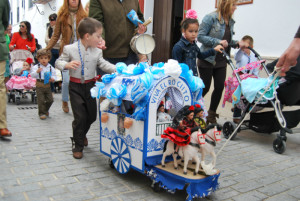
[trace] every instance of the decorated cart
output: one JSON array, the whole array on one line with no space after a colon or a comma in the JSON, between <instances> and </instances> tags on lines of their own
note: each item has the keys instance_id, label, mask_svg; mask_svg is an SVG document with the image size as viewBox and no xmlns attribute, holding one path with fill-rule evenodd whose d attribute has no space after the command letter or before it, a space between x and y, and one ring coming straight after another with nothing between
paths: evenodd
<instances>
[{"instance_id":1,"label":"decorated cart","mask_svg":"<svg viewBox=\"0 0 300 201\"><path fill-rule=\"evenodd\" d=\"M188 172L185 176L180 169L174 169L171 157L168 160L165 167L162 167L161 161L166 139L160 138L164 130L171 125L172 121L161 122L157 122L157 109L161 101L165 99L166 94L168 95L172 104L170 111L171 116L181 109L185 105L201 104L202 90L204 86L200 78L192 76L192 73L185 64L179 64L173 60L166 63L161 63L150 66L146 63L141 63L138 65L131 65L127 66L122 63L117 63L117 73L103 76L101 83L97 83L91 92L93 96L100 99L100 151L110 158L111 164L119 173L124 174L133 169L149 176L153 181L155 190L162 188L172 191L186 189L189 201L194 197L204 197L217 189L218 183L219 171L213 175L207 176L203 173L194 174L195 165L190 162L188 168ZM105 97L105 101L100 97ZM181 160L177 161L181 164Z\"/></svg>"}]
</instances>

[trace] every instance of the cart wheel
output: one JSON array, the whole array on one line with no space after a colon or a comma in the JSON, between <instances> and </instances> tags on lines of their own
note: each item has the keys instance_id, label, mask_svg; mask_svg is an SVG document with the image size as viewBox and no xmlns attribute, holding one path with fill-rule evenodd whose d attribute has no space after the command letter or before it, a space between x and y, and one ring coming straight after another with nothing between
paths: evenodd
<instances>
[{"instance_id":1,"label":"cart wheel","mask_svg":"<svg viewBox=\"0 0 300 201\"><path fill-rule=\"evenodd\" d=\"M278 138L274 140L273 143L273 148L276 153L281 154L285 152L286 148L286 142L284 140L280 139L279 140Z\"/></svg>"},{"instance_id":2,"label":"cart wheel","mask_svg":"<svg viewBox=\"0 0 300 201\"><path fill-rule=\"evenodd\" d=\"M17 97L16 100L16 104L19 105L20 103L20 97Z\"/></svg>"},{"instance_id":3,"label":"cart wheel","mask_svg":"<svg viewBox=\"0 0 300 201\"><path fill-rule=\"evenodd\" d=\"M119 173L124 174L128 172L130 168L131 164L131 160L130 153L128 147L123 139L119 137L117 137L113 139L111 143L111 156L112 162L115 168Z\"/></svg>"},{"instance_id":4,"label":"cart wheel","mask_svg":"<svg viewBox=\"0 0 300 201\"><path fill-rule=\"evenodd\" d=\"M157 182L153 184L152 188L154 192L158 192L162 189L161 188L159 184L159 182Z\"/></svg>"},{"instance_id":5,"label":"cart wheel","mask_svg":"<svg viewBox=\"0 0 300 201\"><path fill-rule=\"evenodd\" d=\"M232 133L236 128L236 126L234 122L228 121L224 123L223 126L223 134L226 139L228 139ZM238 132L234 133L231 139L232 140L236 137L237 133Z\"/></svg>"},{"instance_id":6,"label":"cart wheel","mask_svg":"<svg viewBox=\"0 0 300 201\"><path fill-rule=\"evenodd\" d=\"M110 168L115 169L114 165L111 158L108 159L108 160Z\"/></svg>"}]
</instances>

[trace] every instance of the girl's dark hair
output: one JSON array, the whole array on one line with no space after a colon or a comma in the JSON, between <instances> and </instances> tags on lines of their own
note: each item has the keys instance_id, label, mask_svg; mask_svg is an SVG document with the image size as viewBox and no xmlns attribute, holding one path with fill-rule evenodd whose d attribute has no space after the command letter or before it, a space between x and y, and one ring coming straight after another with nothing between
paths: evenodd
<instances>
[{"instance_id":1,"label":"girl's dark hair","mask_svg":"<svg viewBox=\"0 0 300 201\"><path fill-rule=\"evenodd\" d=\"M21 23L19 24L24 23L27 29L27 34L26 32L27 38L30 42L31 41L32 41L33 38L31 34L31 24L27 21L21 21L23 22L19 22ZM22 34L19 30L20 36Z\"/></svg>"},{"instance_id":2,"label":"girl's dark hair","mask_svg":"<svg viewBox=\"0 0 300 201\"><path fill-rule=\"evenodd\" d=\"M54 31L53 28L49 25L48 31L48 35L49 39L51 38ZM54 20L52 19L56 20L57 19L57 15L58 14L54 13L50 15L49 16L49 21Z\"/></svg>"},{"instance_id":3,"label":"girl's dark hair","mask_svg":"<svg viewBox=\"0 0 300 201\"><path fill-rule=\"evenodd\" d=\"M103 26L101 22L95 19L88 17L86 17L81 20L78 26L78 31L80 38L83 38L86 33L87 33L91 35L97 31L98 29L103 28Z\"/></svg>"},{"instance_id":4,"label":"girl's dark hair","mask_svg":"<svg viewBox=\"0 0 300 201\"><path fill-rule=\"evenodd\" d=\"M199 21L196 19L187 18L185 19L181 22L181 28L182 30L186 30L188 28L189 24L197 24L199 27Z\"/></svg>"},{"instance_id":5,"label":"girl's dark hair","mask_svg":"<svg viewBox=\"0 0 300 201\"><path fill-rule=\"evenodd\" d=\"M49 16L49 21L51 21L51 19L57 20L55 19L57 19L57 15L58 14L54 13L50 15Z\"/></svg>"}]
</instances>

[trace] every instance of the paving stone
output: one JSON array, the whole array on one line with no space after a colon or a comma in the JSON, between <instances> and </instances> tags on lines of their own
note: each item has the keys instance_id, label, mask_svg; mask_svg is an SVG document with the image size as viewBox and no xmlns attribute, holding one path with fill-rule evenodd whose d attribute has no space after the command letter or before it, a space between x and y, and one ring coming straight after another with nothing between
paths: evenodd
<instances>
[{"instance_id":1,"label":"paving stone","mask_svg":"<svg viewBox=\"0 0 300 201\"><path fill-rule=\"evenodd\" d=\"M4 195L9 194L19 193L24 192L31 191L39 189L41 189L41 187L36 183L32 183L34 184L26 185L21 185L10 187L12 186L5 186L3 189Z\"/></svg>"},{"instance_id":2,"label":"paving stone","mask_svg":"<svg viewBox=\"0 0 300 201\"><path fill-rule=\"evenodd\" d=\"M265 194L269 196L272 196L278 194L287 190L289 190L289 187L282 185L278 184L280 183L274 183L276 184L271 184L263 187L257 190L258 191Z\"/></svg>"},{"instance_id":3,"label":"paving stone","mask_svg":"<svg viewBox=\"0 0 300 201\"><path fill-rule=\"evenodd\" d=\"M235 201L261 201L268 197L267 196L259 192L255 191L251 191L249 192L248 192L244 194L239 195L232 198Z\"/></svg>"},{"instance_id":4,"label":"paving stone","mask_svg":"<svg viewBox=\"0 0 300 201\"><path fill-rule=\"evenodd\" d=\"M295 199L297 198L291 196L286 193L284 193L277 195L266 199L263 201L284 201L282 200L287 201L298 201L298 199Z\"/></svg>"},{"instance_id":5,"label":"paving stone","mask_svg":"<svg viewBox=\"0 0 300 201\"><path fill-rule=\"evenodd\" d=\"M8 140L0 140L0 200L16 201L29 199L31 201L58 200L62 201L69 200L75 201L79 200L124 201L130 200L149 201L179 201L187 199L185 190L179 190L172 194L162 190L159 194L152 191L150 179L145 175L133 170L124 175L120 174L115 170L110 168L108 162L108 157L99 152L99 119L92 125L88 134L89 146L84 149L84 157L80 160L76 160L72 156L70 136L72 136L72 123L73 119L72 112L66 114L61 111L61 94L54 94L55 101L50 111L51 118L42 121L38 118L37 110L18 110L16 104L7 104L8 127L13 133L13 137ZM220 188L209 196L201 199L193 199L197 201L205 201L262 200L266 199L273 200L300 200L300 167L299 146L300 135L290 135L287 144L287 149L285 153L280 155L273 151L272 145L275 135L258 134L249 130L244 130L238 134L237 138L227 145L217 159L217 168L221 170L220 183ZM215 149L216 153L226 141L224 139ZM24 106L31 106L34 104L23 102ZM227 116L231 119L231 113ZM223 116L220 120L227 118ZM208 156L207 160L212 159Z\"/></svg>"},{"instance_id":6,"label":"paving stone","mask_svg":"<svg viewBox=\"0 0 300 201\"><path fill-rule=\"evenodd\" d=\"M297 187L295 188L288 191L287 190L287 194L288 194L293 197L298 198L296 199L300 200L300 187Z\"/></svg>"},{"instance_id":7,"label":"paving stone","mask_svg":"<svg viewBox=\"0 0 300 201\"><path fill-rule=\"evenodd\" d=\"M57 187L50 187L46 189L41 189L33 191L31 191L27 192L27 194L30 200L31 199L40 199L45 197L49 197L54 195L63 194L69 192L65 187L59 186Z\"/></svg>"},{"instance_id":8,"label":"paving stone","mask_svg":"<svg viewBox=\"0 0 300 201\"><path fill-rule=\"evenodd\" d=\"M0 196L0 200L3 201L25 201L26 199L23 193L15 193L13 194L6 195L4 196Z\"/></svg>"}]
</instances>

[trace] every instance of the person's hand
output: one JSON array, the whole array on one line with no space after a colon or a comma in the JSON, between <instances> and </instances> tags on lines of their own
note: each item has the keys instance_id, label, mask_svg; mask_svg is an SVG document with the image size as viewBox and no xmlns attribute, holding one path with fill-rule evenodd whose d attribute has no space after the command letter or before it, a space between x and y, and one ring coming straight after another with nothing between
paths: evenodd
<instances>
[{"instance_id":1,"label":"person's hand","mask_svg":"<svg viewBox=\"0 0 300 201\"><path fill-rule=\"evenodd\" d=\"M294 38L290 45L280 57L276 65L276 67L281 67L280 71L280 76L285 76L290 67L295 66L297 63L297 58L299 57L300 53L300 38Z\"/></svg>"},{"instance_id":2,"label":"person's hand","mask_svg":"<svg viewBox=\"0 0 300 201\"><path fill-rule=\"evenodd\" d=\"M221 50L224 50L224 47L222 45L218 45L213 49L217 52L223 53L222 52Z\"/></svg>"},{"instance_id":3,"label":"person's hand","mask_svg":"<svg viewBox=\"0 0 300 201\"><path fill-rule=\"evenodd\" d=\"M14 50L15 46L16 45L10 45L9 48L10 51Z\"/></svg>"},{"instance_id":4,"label":"person's hand","mask_svg":"<svg viewBox=\"0 0 300 201\"><path fill-rule=\"evenodd\" d=\"M249 47L249 43L245 42L241 40L241 41L238 42L239 48L244 49L248 47Z\"/></svg>"},{"instance_id":5,"label":"person's hand","mask_svg":"<svg viewBox=\"0 0 300 201\"><path fill-rule=\"evenodd\" d=\"M98 43L97 48L104 50L108 47L104 46L106 45L106 43L104 39L103 39Z\"/></svg>"},{"instance_id":6,"label":"person's hand","mask_svg":"<svg viewBox=\"0 0 300 201\"><path fill-rule=\"evenodd\" d=\"M142 34L146 32L146 26L142 24L139 23L138 25L138 29L137 33L140 34Z\"/></svg>"},{"instance_id":7,"label":"person's hand","mask_svg":"<svg viewBox=\"0 0 300 201\"><path fill-rule=\"evenodd\" d=\"M50 77L49 82L54 83L55 81L55 79L51 78Z\"/></svg>"},{"instance_id":8,"label":"person's hand","mask_svg":"<svg viewBox=\"0 0 300 201\"><path fill-rule=\"evenodd\" d=\"M37 69L36 73L40 73L42 70L41 66L40 68Z\"/></svg>"},{"instance_id":9,"label":"person's hand","mask_svg":"<svg viewBox=\"0 0 300 201\"><path fill-rule=\"evenodd\" d=\"M148 60L147 55L141 54L138 55L139 59L139 63L144 62L148 62Z\"/></svg>"},{"instance_id":10,"label":"person's hand","mask_svg":"<svg viewBox=\"0 0 300 201\"><path fill-rule=\"evenodd\" d=\"M220 43L224 48L228 47L228 43L227 40L221 40Z\"/></svg>"},{"instance_id":11,"label":"person's hand","mask_svg":"<svg viewBox=\"0 0 300 201\"><path fill-rule=\"evenodd\" d=\"M81 64L80 61L72 61L68 63L67 63L64 68L65 69L72 69L76 70Z\"/></svg>"}]
</instances>

